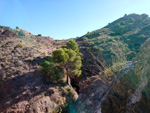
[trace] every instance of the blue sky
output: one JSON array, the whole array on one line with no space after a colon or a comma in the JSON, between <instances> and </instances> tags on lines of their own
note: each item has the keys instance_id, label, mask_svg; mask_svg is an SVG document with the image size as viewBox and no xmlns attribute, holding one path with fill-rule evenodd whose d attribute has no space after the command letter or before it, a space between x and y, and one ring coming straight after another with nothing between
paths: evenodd
<instances>
[{"instance_id":1,"label":"blue sky","mask_svg":"<svg viewBox=\"0 0 150 113\"><path fill-rule=\"evenodd\" d=\"M40 34L44 36L49 36L55 39L63 39L74 38L78 36L81 36L85 34L89 31L92 31L101 28L105 26L109 23L121 17L125 14L135 13L140 14L145 13L149 15L150 15L150 0L0 0L0 15L1 13L0 21L0 25L9 26L12 28L19 26L20 28L28 31L35 35Z\"/></svg>"}]
</instances>

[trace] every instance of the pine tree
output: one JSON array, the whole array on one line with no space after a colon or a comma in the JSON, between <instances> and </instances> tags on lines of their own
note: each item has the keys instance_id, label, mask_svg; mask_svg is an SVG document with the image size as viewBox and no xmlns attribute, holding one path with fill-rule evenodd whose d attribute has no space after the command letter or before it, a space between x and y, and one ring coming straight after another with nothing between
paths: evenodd
<instances>
[{"instance_id":1,"label":"pine tree","mask_svg":"<svg viewBox=\"0 0 150 113\"><path fill-rule=\"evenodd\" d=\"M81 75L82 71L80 69L82 65L81 57L81 53L79 51L78 44L74 41L76 40L71 40L67 42L65 47L64 45L63 48L58 49L53 51L52 56L53 59L55 63L59 65L60 66L64 67L65 71L66 69L67 75L67 83L70 84L68 80L70 76L71 78L77 76L79 77Z\"/></svg>"}]
</instances>

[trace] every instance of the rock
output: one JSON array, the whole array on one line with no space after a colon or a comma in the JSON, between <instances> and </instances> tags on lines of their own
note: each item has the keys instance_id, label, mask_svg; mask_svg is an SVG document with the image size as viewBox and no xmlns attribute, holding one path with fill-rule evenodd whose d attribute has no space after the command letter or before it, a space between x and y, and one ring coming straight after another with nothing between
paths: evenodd
<instances>
[{"instance_id":1,"label":"rock","mask_svg":"<svg viewBox=\"0 0 150 113\"><path fill-rule=\"evenodd\" d=\"M13 57L14 62L15 61L18 61L18 57Z\"/></svg>"},{"instance_id":2,"label":"rock","mask_svg":"<svg viewBox=\"0 0 150 113\"><path fill-rule=\"evenodd\" d=\"M21 50L21 48L16 48L16 52L20 55L23 56L23 54Z\"/></svg>"},{"instance_id":3,"label":"rock","mask_svg":"<svg viewBox=\"0 0 150 113\"><path fill-rule=\"evenodd\" d=\"M21 56L17 53L15 53L15 56L17 57Z\"/></svg>"},{"instance_id":4,"label":"rock","mask_svg":"<svg viewBox=\"0 0 150 113\"><path fill-rule=\"evenodd\" d=\"M14 67L10 67L11 70L16 71L16 68Z\"/></svg>"},{"instance_id":5,"label":"rock","mask_svg":"<svg viewBox=\"0 0 150 113\"><path fill-rule=\"evenodd\" d=\"M7 57L7 60L11 60L12 58L11 54L10 56L9 54Z\"/></svg>"},{"instance_id":6,"label":"rock","mask_svg":"<svg viewBox=\"0 0 150 113\"><path fill-rule=\"evenodd\" d=\"M130 112L139 113L149 113L150 109L150 102L149 98L150 98L149 94L150 92L148 89L148 87L150 87L149 81L150 83L150 70L149 72L150 64L149 62L150 58L150 39L148 39L143 45L140 49L140 51L137 56L137 62L134 69L132 70L131 70L119 79L116 84L115 83L112 89L109 93L105 101L103 102L102 107L102 112L105 113L119 112L132 113Z\"/></svg>"},{"instance_id":7,"label":"rock","mask_svg":"<svg viewBox=\"0 0 150 113\"><path fill-rule=\"evenodd\" d=\"M48 96L41 98L38 100L32 103L32 105L30 105L30 107L28 111L30 112L34 112L34 111L38 113L41 113L52 112L52 110L56 107L57 107L56 103L52 102Z\"/></svg>"},{"instance_id":8,"label":"rock","mask_svg":"<svg viewBox=\"0 0 150 113\"><path fill-rule=\"evenodd\" d=\"M19 59L16 63L16 66L23 66L25 64L20 60Z\"/></svg>"},{"instance_id":9,"label":"rock","mask_svg":"<svg viewBox=\"0 0 150 113\"><path fill-rule=\"evenodd\" d=\"M3 31L1 35L4 35L8 37L14 37L15 35L12 31L8 30L5 30L4 33Z\"/></svg>"},{"instance_id":10,"label":"rock","mask_svg":"<svg viewBox=\"0 0 150 113\"><path fill-rule=\"evenodd\" d=\"M77 102L76 103L76 111L80 113L88 112L91 113L149 113L150 109L150 89L149 91L150 83L150 39L148 39L141 47L136 59L131 63L128 64L123 67L121 71L117 74L119 76L112 81L110 85L107 84L102 82L98 82L99 85L93 85L97 83L98 79L98 78L93 79L92 77L91 77L82 84L86 84L82 86L81 87L79 97Z\"/></svg>"},{"instance_id":11,"label":"rock","mask_svg":"<svg viewBox=\"0 0 150 113\"><path fill-rule=\"evenodd\" d=\"M100 80L98 76L94 76L87 79L87 80L82 83L80 87L81 87L79 94L79 97L76 103L76 112L79 113L85 112L85 113L89 112L87 113L99 113L95 111L99 111L101 103L101 100L103 100L105 96L103 95L105 94L107 90L107 86L101 81L103 80Z\"/></svg>"}]
</instances>

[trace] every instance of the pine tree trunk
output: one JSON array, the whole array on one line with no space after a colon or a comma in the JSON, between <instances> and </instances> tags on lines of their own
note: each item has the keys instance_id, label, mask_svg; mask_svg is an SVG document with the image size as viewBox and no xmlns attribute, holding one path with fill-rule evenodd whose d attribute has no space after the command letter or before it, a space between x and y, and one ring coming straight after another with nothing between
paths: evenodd
<instances>
[{"instance_id":1,"label":"pine tree trunk","mask_svg":"<svg viewBox=\"0 0 150 113\"><path fill-rule=\"evenodd\" d=\"M66 69L67 73L67 81L66 81L68 85L71 85L69 79L69 69Z\"/></svg>"},{"instance_id":2,"label":"pine tree trunk","mask_svg":"<svg viewBox=\"0 0 150 113\"><path fill-rule=\"evenodd\" d=\"M66 80L67 84L69 84L68 75L68 69L66 69L67 73L67 82Z\"/></svg>"}]
</instances>

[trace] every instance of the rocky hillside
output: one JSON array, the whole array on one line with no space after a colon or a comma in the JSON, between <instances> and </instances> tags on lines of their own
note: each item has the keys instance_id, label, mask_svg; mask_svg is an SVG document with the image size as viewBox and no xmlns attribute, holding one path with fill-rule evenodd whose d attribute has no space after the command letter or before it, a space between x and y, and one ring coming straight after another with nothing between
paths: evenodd
<instances>
[{"instance_id":1,"label":"rocky hillside","mask_svg":"<svg viewBox=\"0 0 150 113\"><path fill-rule=\"evenodd\" d=\"M81 84L79 97L77 103L77 113L85 112L86 113L137 113L149 113L150 107L149 95L150 91L149 92L150 72L149 70L150 66L150 53L149 55L150 47L150 39L148 39L141 47L136 59L131 62L126 63L126 64L116 75L114 79L110 82L105 82L102 80L97 76L88 78L88 79Z\"/></svg>"},{"instance_id":2,"label":"rocky hillside","mask_svg":"<svg viewBox=\"0 0 150 113\"><path fill-rule=\"evenodd\" d=\"M63 79L56 81L50 78L45 77L41 70L40 64L50 56L52 55L52 51L65 45L67 40L53 40L52 38L39 35L34 35L27 31L19 29L12 29L8 27L0 26L0 112L5 113L56 113L60 112L65 113L69 112L72 113L130 113L141 113L143 112L148 113L150 107L149 96L149 80L150 70L149 72L150 64L150 51L150 17L145 14L140 15L136 14L132 14L128 15L125 15L117 20L100 29L88 33L75 39L79 46L80 51L82 54L82 75L78 78L71 78L71 86L64 83L66 76L66 72L62 70L64 77Z\"/></svg>"},{"instance_id":3,"label":"rocky hillside","mask_svg":"<svg viewBox=\"0 0 150 113\"><path fill-rule=\"evenodd\" d=\"M114 62L123 60L127 61L131 61L137 54L139 51L140 46L150 37L150 31L149 33L150 23L150 17L147 16L149 15L144 14L140 15L136 14L132 14L128 15L124 15L124 16L109 24L103 28L90 32L89 32L81 37L76 38L77 41L80 46L80 50L83 54L83 64L83 76L89 76L98 75L100 71L104 69L101 65L105 65L105 67L111 66ZM93 60L97 58L100 60L101 64L98 63ZM101 68L100 70L98 66L95 66L98 64ZM93 56L94 54L95 58L91 56Z\"/></svg>"},{"instance_id":4,"label":"rocky hillside","mask_svg":"<svg viewBox=\"0 0 150 113\"><path fill-rule=\"evenodd\" d=\"M72 87L66 85L62 85L62 83L48 84L43 80L43 74L41 71L39 64L45 60L47 55L51 55L52 50L53 50L62 46L67 41L56 41L49 37L37 36L35 36L28 32L23 30L17 29L4 28L0 28L0 112L3 113L19 113L26 113L24 112L32 113L36 113L55 112L61 110L59 107L64 107L68 97L68 93L67 89L69 89L77 96L74 98L78 98L76 93Z\"/></svg>"}]
</instances>

